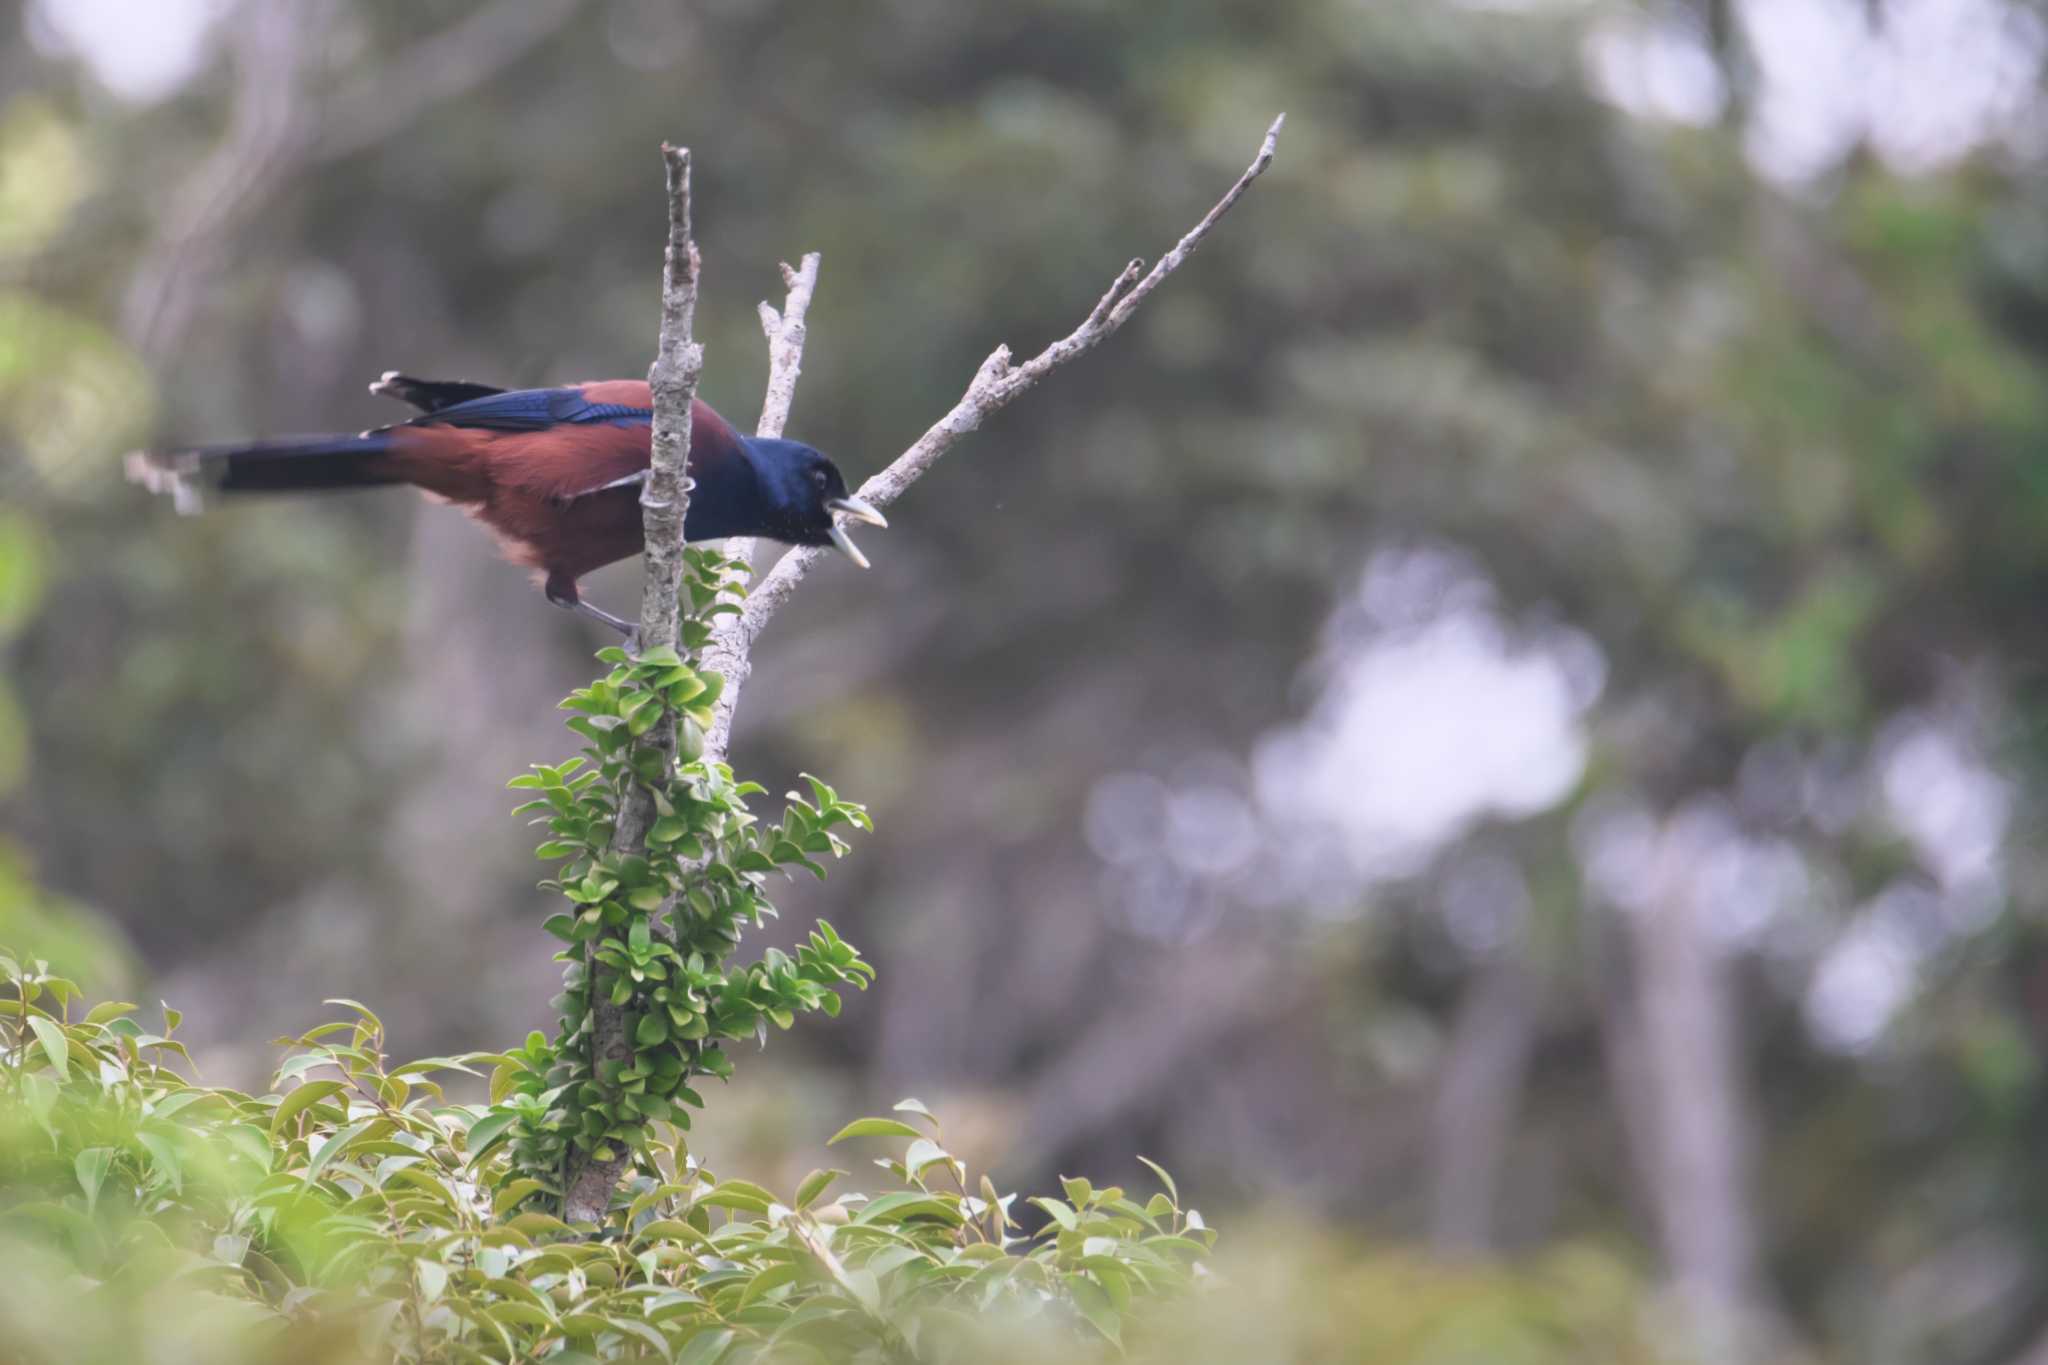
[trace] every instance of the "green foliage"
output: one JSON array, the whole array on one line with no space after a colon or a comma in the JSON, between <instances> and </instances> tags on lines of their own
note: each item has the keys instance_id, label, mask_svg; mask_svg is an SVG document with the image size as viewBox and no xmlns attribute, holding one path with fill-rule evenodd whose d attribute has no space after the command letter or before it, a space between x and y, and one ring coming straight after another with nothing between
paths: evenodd
<instances>
[{"instance_id":1,"label":"green foliage","mask_svg":"<svg viewBox=\"0 0 2048 1365\"><path fill-rule=\"evenodd\" d=\"M120 981L129 973L129 958L118 932L84 908L51 894L37 884L25 853L12 839L0 835L0 941L27 946L38 956L57 962L63 971L90 976L101 983ZM35 614L45 591L48 549L45 536L30 518L0 506L0 649L7 646ZM0 800L23 787L27 770L29 738L8 678L0 675ZM0 127L0 143L7 132Z\"/></svg>"},{"instance_id":2,"label":"green foliage","mask_svg":"<svg viewBox=\"0 0 2048 1365\"><path fill-rule=\"evenodd\" d=\"M988 1359L993 1323L1062 1357L1086 1358L1194 1281L1215 1237L1167 1186L1147 1199L1069 1179L1062 1198L1029 1201L1046 1219L1038 1232L1020 1229L1018 1202L942 1146L939 1121L914 1100L897 1107L915 1121L862 1119L833 1140L886 1131L902 1151L879 1162L889 1186L873 1196L839 1189L845 1170L813 1171L790 1196L703 1169L672 1125L660 1125L618 1224L592 1240L524 1204L540 1188L489 1129L506 1110L450 1100L442 1086L516 1060L484 1053L389 1064L378 1017L356 1002L338 1001L352 1016L289 1040L269 1094L195 1085L170 1064L187 1058L172 1010L151 1030L121 1001L81 1009L79 988L43 967L0 954L0 1336L21 1361L135 1360L176 1340L179 1354L211 1359L585 1360L589 1359Z\"/></svg>"},{"instance_id":3,"label":"green foliage","mask_svg":"<svg viewBox=\"0 0 2048 1365\"><path fill-rule=\"evenodd\" d=\"M728 1079L733 1069L723 1041L766 1037L767 1025L790 1029L799 1013L839 1014L842 985L865 987L874 970L822 920L794 957L773 947L752 964L733 963L744 929L776 913L763 888L768 874L800 867L823 879L821 856L845 854L840 827L872 829L865 809L811 777L809 799L791 792L780 823L767 826L749 811L745 798L765 790L701 756L723 681L665 646L631 656L615 646L599 653L611 672L564 700L568 727L586 741L581 756L516 777L509 785L537 795L516 809L548 832L536 851L543 860L565 860L557 878L544 883L570 903L545 926L567 944L558 1034L551 1043L536 1033L500 1064L492 1083L493 1111L475 1135L480 1152L506 1141L537 1196L560 1198L570 1155L603 1161L629 1151L647 1168L649 1123L666 1119L685 1129L702 1098L687 1082L698 1073ZM691 656L704 649L716 616L738 610L728 589L737 566L712 550L691 547L685 554L680 640ZM618 827L638 794L645 839L619 841ZM620 1046L607 1050L600 1009L619 1011Z\"/></svg>"}]
</instances>

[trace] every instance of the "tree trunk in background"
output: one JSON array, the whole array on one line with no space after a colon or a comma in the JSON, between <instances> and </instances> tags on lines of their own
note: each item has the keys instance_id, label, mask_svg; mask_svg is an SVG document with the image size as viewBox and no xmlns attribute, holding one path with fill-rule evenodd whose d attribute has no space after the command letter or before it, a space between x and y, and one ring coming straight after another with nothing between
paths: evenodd
<instances>
[{"instance_id":1,"label":"tree trunk in background","mask_svg":"<svg viewBox=\"0 0 2048 1365\"><path fill-rule=\"evenodd\" d=\"M121 311L123 333L152 365L162 366L185 341L195 313L231 260L244 228L300 166L309 128L309 107L303 92L304 77L317 56L334 6L326 0L311 3L248 6L224 26L234 58L235 93L228 124L212 153L179 187L127 281Z\"/></svg>"},{"instance_id":2,"label":"tree trunk in background","mask_svg":"<svg viewBox=\"0 0 2048 1365\"><path fill-rule=\"evenodd\" d=\"M1689 1321L1696 1355L1720 1365L1754 1359L1766 1319L1759 1300L1750 1176L1751 1121L1739 1047L1730 959L1711 934L1710 915L1694 880L1711 837L1700 818L1682 813L1667 822L1658 839L1643 903L1622 913L1635 991L1624 1007L1612 1012L1610 1027L1632 1034L1610 1049L1618 1098L1630 1110L1625 1123L1675 1294Z\"/></svg>"},{"instance_id":3,"label":"tree trunk in background","mask_svg":"<svg viewBox=\"0 0 2048 1365\"><path fill-rule=\"evenodd\" d=\"M1532 1055L1540 1002L1538 984L1517 946L1473 977L1461 1000L1431 1113L1429 1159L1429 1238L1434 1251L1444 1257L1486 1257L1497 1247L1496 1211Z\"/></svg>"}]
</instances>

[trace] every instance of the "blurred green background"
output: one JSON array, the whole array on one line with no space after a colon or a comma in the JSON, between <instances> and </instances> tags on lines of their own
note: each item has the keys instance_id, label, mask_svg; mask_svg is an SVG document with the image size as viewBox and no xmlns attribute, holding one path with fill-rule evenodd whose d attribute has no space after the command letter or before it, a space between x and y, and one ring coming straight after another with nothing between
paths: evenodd
<instances>
[{"instance_id":1,"label":"blurred green background","mask_svg":"<svg viewBox=\"0 0 2048 1365\"><path fill-rule=\"evenodd\" d=\"M749 426L767 368L753 305L780 292L776 261L824 253L792 431L864 477L945 410L995 343L1027 353L1074 324L1130 255L1156 256L1217 198L1280 109L1289 123L1274 169L1124 333L972 436L868 540L872 573L827 565L761 644L734 760L773 787L808 768L872 805L879 831L826 887L791 889L783 938L825 913L882 972L835 1027L806 1026L717 1094L697 1137L731 1173L786 1181L841 1119L914 1093L948 1113L955 1145L1021 1187L1162 1159L1216 1223L1322 1227L1366 1256L1346 1299L1385 1336L1375 1358L1521 1359L1578 1339L1559 1313L1654 1315L1671 1302L1744 1326L1734 1356L1997 1363L2048 1359L2048 972L2037 777L2048 758L2048 190L2047 7L2016 0L1504 0L802 5L782 0L498 0L494 3L7 0L0 113L0 942L47 953L99 991L174 1002L214 1080L255 1080L332 994L375 1002L405 1054L500 1046L547 1022L557 974L507 776L570 751L552 704L589 675L598 634L545 602L460 516L401 494L236 505L185 521L119 481L119 453L141 442L364 427L400 415L363 391L382 369L512 384L643 374L656 330L662 138L696 148L707 399ZM587 585L614 610L636 599L629 565Z\"/></svg>"}]
</instances>

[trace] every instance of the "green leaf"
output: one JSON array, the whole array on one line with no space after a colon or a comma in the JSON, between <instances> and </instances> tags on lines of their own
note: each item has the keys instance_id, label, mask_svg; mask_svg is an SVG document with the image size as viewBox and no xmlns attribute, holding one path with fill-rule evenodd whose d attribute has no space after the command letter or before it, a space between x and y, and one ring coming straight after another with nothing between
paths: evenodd
<instances>
[{"instance_id":1,"label":"green leaf","mask_svg":"<svg viewBox=\"0 0 2048 1365\"><path fill-rule=\"evenodd\" d=\"M1113 1306L1108 1294L1103 1288L1079 1273L1070 1273L1064 1277L1070 1298L1083 1317L1114 1345L1120 1346L1120 1318Z\"/></svg>"},{"instance_id":2,"label":"green leaf","mask_svg":"<svg viewBox=\"0 0 2048 1365\"><path fill-rule=\"evenodd\" d=\"M951 1163L951 1155L928 1138L921 1136L910 1144L903 1159L904 1168L909 1178L915 1180L926 1166L936 1163Z\"/></svg>"},{"instance_id":3,"label":"green leaf","mask_svg":"<svg viewBox=\"0 0 2048 1365\"><path fill-rule=\"evenodd\" d=\"M879 1117L870 1117L857 1120L845 1126L828 1141L829 1146L848 1138L874 1136L920 1139L925 1135L918 1129L899 1120Z\"/></svg>"},{"instance_id":4,"label":"green leaf","mask_svg":"<svg viewBox=\"0 0 2048 1365\"><path fill-rule=\"evenodd\" d=\"M323 1003L341 1006L355 1011L374 1032L382 1034L384 1029L381 1019L365 1005L353 999L343 997L327 998Z\"/></svg>"},{"instance_id":5,"label":"green leaf","mask_svg":"<svg viewBox=\"0 0 2048 1365\"><path fill-rule=\"evenodd\" d=\"M635 1042L642 1046L653 1046L666 1041L669 1035L668 1019L666 1013L657 1010L642 1015L635 1029Z\"/></svg>"},{"instance_id":6,"label":"green leaf","mask_svg":"<svg viewBox=\"0 0 2048 1365\"><path fill-rule=\"evenodd\" d=\"M1078 1218L1072 1209L1060 1201L1047 1198L1034 1197L1029 1201L1045 1212L1065 1231L1074 1231L1078 1226Z\"/></svg>"},{"instance_id":7,"label":"green leaf","mask_svg":"<svg viewBox=\"0 0 2048 1365\"><path fill-rule=\"evenodd\" d=\"M494 1110L470 1125L466 1141L467 1158L473 1163L479 1160L518 1122L519 1116L516 1112L508 1110Z\"/></svg>"},{"instance_id":8,"label":"green leaf","mask_svg":"<svg viewBox=\"0 0 2048 1365\"><path fill-rule=\"evenodd\" d=\"M60 1079L68 1077L68 1050L64 1032L56 1021L41 1014L30 1014L26 1020L35 1033L47 1058Z\"/></svg>"},{"instance_id":9,"label":"green leaf","mask_svg":"<svg viewBox=\"0 0 2048 1365\"><path fill-rule=\"evenodd\" d=\"M1137 1159L1150 1169L1160 1181L1168 1196L1177 1208L1179 1199L1176 1185L1171 1175L1159 1164L1139 1154Z\"/></svg>"},{"instance_id":10,"label":"green leaf","mask_svg":"<svg viewBox=\"0 0 2048 1365\"><path fill-rule=\"evenodd\" d=\"M854 1214L854 1221L860 1223L901 1223L917 1217L931 1217L956 1227L966 1221L960 1209L948 1201L914 1190L893 1192L867 1202Z\"/></svg>"},{"instance_id":11,"label":"green leaf","mask_svg":"<svg viewBox=\"0 0 2048 1365\"><path fill-rule=\"evenodd\" d=\"M813 1170L800 1183L795 1196L795 1207L800 1210L805 1209L839 1178L849 1173L835 1168Z\"/></svg>"},{"instance_id":12,"label":"green leaf","mask_svg":"<svg viewBox=\"0 0 2048 1365\"><path fill-rule=\"evenodd\" d=\"M711 1246L709 1238L700 1230L685 1222L672 1219L665 1219L652 1222L643 1227L633 1238L636 1246L659 1241L673 1241L705 1246Z\"/></svg>"},{"instance_id":13,"label":"green leaf","mask_svg":"<svg viewBox=\"0 0 2048 1365\"><path fill-rule=\"evenodd\" d=\"M679 719L677 727L677 755L683 762L694 762L702 756L705 743L704 727L694 716L685 715Z\"/></svg>"},{"instance_id":14,"label":"green leaf","mask_svg":"<svg viewBox=\"0 0 2048 1365\"><path fill-rule=\"evenodd\" d=\"M379 1117L374 1115L354 1123L334 1134L321 1146L310 1162L305 1178L307 1185L315 1183L327 1165L344 1151L357 1138L372 1125L381 1121Z\"/></svg>"},{"instance_id":15,"label":"green leaf","mask_svg":"<svg viewBox=\"0 0 2048 1365\"><path fill-rule=\"evenodd\" d=\"M497 1188L493 1196L493 1212L501 1218L532 1194L540 1192L546 1188L541 1181L530 1178L520 1178L508 1181Z\"/></svg>"},{"instance_id":16,"label":"green leaf","mask_svg":"<svg viewBox=\"0 0 2048 1365\"><path fill-rule=\"evenodd\" d=\"M805 1267L796 1262L784 1262L763 1271L753 1277L740 1297L737 1307L741 1311L753 1302L776 1289L800 1279L805 1274Z\"/></svg>"},{"instance_id":17,"label":"green leaf","mask_svg":"<svg viewBox=\"0 0 2048 1365\"><path fill-rule=\"evenodd\" d=\"M525 1326L553 1329L557 1327L557 1320L545 1309L537 1304L516 1300L500 1300L485 1305L481 1311L500 1324L515 1326Z\"/></svg>"},{"instance_id":18,"label":"green leaf","mask_svg":"<svg viewBox=\"0 0 2048 1365\"><path fill-rule=\"evenodd\" d=\"M714 1365L726 1352L736 1338L736 1332L729 1327L703 1331L692 1337L675 1357L676 1365Z\"/></svg>"},{"instance_id":19,"label":"green leaf","mask_svg":"<svg viewBox=\"0 0 2048 1365\"><path fill-rule=\"evenodd\" d=\"M106 1001L94 1006L86 1015L84 1022L90 1025L104 1024L110 1020L140 1008L133 1003L114 1001Z\"/></svg>"},{"instance_id":20,"label":"green leaf","mask_svg":"<svg viewBox=\"0 0 2048 1365\"><path fill-rule=\"evenodd\" d=\"M290 1091L279 1104L271 1119L270 1132L273 1140L282 1134L291 1121L308 1108L342 1091L345 1087L343 1082L335 1080L319 1080L300 1084Z\"/></svg>"},{"instance_id":21,"label":"green leaf","mask_svg":"<svg viewBox=\"0 0 2048 1365\"><path fill-rule=\"evenodd\" d=\"M136 1134L138 1142L150 1153L154 1166L168 1178L175 1192L182 1193L182 1163L177 1152L165 1138L157 1134L144 1131Z\"/></svg>"},{"instance_id":22,"label":"green leaf","mask_svg":"<svg viewBox=\"0 0 2048 1365\"><path fill-rule=\"evenodd\" d=\"M918 1115L930 1123L935 1135L939 1132L939 1121L924 1104L915 1098L905 1098L892 1106L894 1111Z\"/></svg>"},{"instance_id":23,"label":"green leaf","mask_svg":"<svg viewBox=\"0 0 2048 1365\"><path fill-rule=\"evenodd\" d=\"M389 1074L393 1077L404 1077L444 1070L456 1071L472 1076L478 1076L482 1074L470 1066L464 1058L436 1056L418 1059L395 1068Z\"/></svg>"},{"instance_id":24,"label":"green leaf","mask_svg":"<svg viewBox=\"0 0 2048 1365\"><path fill-rule=\"evenodd\" d=\"M74 1159L74 1170L81 1189L86 1197L88 1214L96 1207L97 1196L115 1157L114 1149L105 1147L94 1147L81 1150Z\"/></svg>"},{"instance_id":25,"label":"green leaf","mask_svg":"<svg viewBox=\"0 0 2048 1365\"><path fill-rule=\"evenodd\" d=\"M695 1201L697 1205L730 1208L756 1213L766 1213L770 1205L777 1202L774 1195L763 1187L741 1180L722 1181L710 1192Z\"/></svg>"}]
</instances>

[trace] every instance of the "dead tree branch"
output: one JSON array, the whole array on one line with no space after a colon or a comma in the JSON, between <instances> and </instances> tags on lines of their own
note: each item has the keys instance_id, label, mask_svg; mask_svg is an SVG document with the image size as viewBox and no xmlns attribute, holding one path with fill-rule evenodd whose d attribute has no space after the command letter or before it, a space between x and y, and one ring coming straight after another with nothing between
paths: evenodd
<instances>
[{"instance_id":1,"label":"dead tree branch","mask_svg":"<svg viewBox=\"0 0 2048 1365\"><path fill-rule=\"evenodd\" d=\"M819 253L809 252L795 269L784 263L781 268L787 295L781 312L764 300L757 307L769 348L770 373L756 436L770 438L782 436L792 407L807 334L806 316L816 287L821 261ZM727 679L714 710L714 722L707 740L707 751L716 759L726 755L741 682L751 673L746 647L737 631L721 630L704 653L704 668ZM752 538L736 538L727 544L728 556L750 566L758 545Z\"/></svg>"},{"instance_id":2,"label":"dead tree branch","mask_svg":"<svg viewBox=\"0 0 2048 1365\"><path fill-rule=\"evenodd\" d=\"M1141 259L1130 262L1077 328L1022 364L1013 364L1008 345L999 346L979 367L960 400L906 451L861 486L857 495L881 509L893 503L963 437L1059 367L1087 353L1122 327L1151 293L1179 267L1273 161L1285 114L1273 120L1254 159L1225 195L1146 273ZM725 679L717 725L707 739L707 754L722 760L729 746L731 720L739 692L749 676L751 648L776 611L789 599L822 551L815 547L787 551L749 597L742 613L723 620L710 651Z\"/></svg>"},{"instance_id":3,"label":"dead tree branch","mask_svg":"<svg viewBox=\"0 0 2048 1365\"><path fill-rule=\"evenodd\" d=\"M679 634L679 601L684 566L683 539L690 489L686 473L691 434L691 410L702 365L702 348L692 337L700 261L691 230L690 152L664 144L668 213L658 354L649 371L653 408L650 471L639 496L645 535L645 573L639 623L639 648L676 647ZM620 1150L604 1161L572 1147L564 1177L564 1216L570 1222L602 1223L630 1154ZM606 1063L630 1064L632 1053L625 1010L611 1002L592 942L588 963L592 1067L601 1077ZM622 795L610 847L616 855L643 855L656 810L652 793L635 779ZM675 716L667 712L640 741L664 753L663 772L672 767L677 743Z\"/></svg>"},{"instance_id":4,"label":"dead tree branch","mask_svg":"<svg viewBox=\"0 0 2048 1365\"><path fill-rule=\"evenodd\" d=\"M669 211L668 237L664 261L659 350L649 372L653 409L650 471L640 496L645 535L645 570L640 616L641 648L676 645L679 626L678 597L683 566L683 536L690 491L686 471L691 435L691 409L702 365L702 348L692 337L700 261L691 233L690 151L665 145Z\"/></svg>"},{"instance_id":5,"label":"dead tree branch","mask_svg":"<svg viewBox=\"0 0 2048 1365\"><path fill-rule=\"evenodd\" d=\"M677 643L691 406L703 356L691 335L700 260L690 231L689 152L664 146L668 170L669 234L664 271L660 349L649 374L654 406L651 466L641 499L646 546L639 640L643 648ZM1134 259L1075 330L1018 366L1004 345L983 362L960 401L912 446L861 488L860 495L878 506L894 502L957 441L1057 368L1093 348L1123 325L1147 295L1180 266L1268 165L1274 155L1284 116L1273 122L1253 162L1219 202L1146 273ZM750 673L750 649L775 610L791 595L816 556L813 550L794 550L777 563L740 614L724 618L699 664L726 679L704 757L723 760L739 691ZM771 371L757 434L778 437L786 424L801 366L808 308L817 283L820 258L810 252L798 268L782 267L787 296L780 313L764 301L759 310L770 349ZM564 1216L571 1222L602 1222L629 1156L618 1152L606 1161L572 1150L564 1185ZM631 1058L624 1011L609 1004L594 960L590 962L593 1066ZM615 853L643 853L654 810L651 795L636 783L623 795L611 845ZM672 717L651 729L644 740L674 757L676 739ZM727 551L743 561L754 547L741 541Z\"/></svg>"},{"instance_id":6,"label":"dead tree branch","mask_svg":"<svg viewBox=\"0 0 2048 1365\"><path fill-rule=\"evenodd\" d=\"M779 437L785 429L793 401L807 334L807 313L817 283L821 257L814 251L803 256L800 266L792 269L786 262L781 269L787 293L784 309L778 313L766 300L757 305L763 329L768 340L771 368L762 413L756 430L759 438Z\"/></svg>"}]
</instances>

